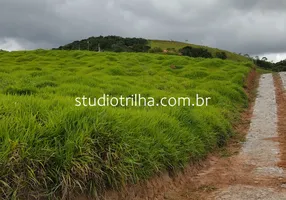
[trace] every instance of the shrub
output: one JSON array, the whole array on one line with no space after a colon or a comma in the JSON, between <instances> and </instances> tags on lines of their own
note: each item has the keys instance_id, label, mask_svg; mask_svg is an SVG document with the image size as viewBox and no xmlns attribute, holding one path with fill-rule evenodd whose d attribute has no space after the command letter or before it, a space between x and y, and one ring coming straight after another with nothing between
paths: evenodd
<instances>
[{"instance_id":1,"label":"shrub","mask_svg":"<svg viewBox=\"0 0 286 200\"><path fill-rule=\"evenodd\" d=\"M155 47L153 48L152 48L148 51L151 53L160 53L164 51L159 47Z\"/></svg>"},{"instance_id":2,"label":"shrub","mask_svg":"<svg viewBox=\"0 0 286 200\"><path fill-rule=\"evenodd\" d=\"M225 52L216 52L216 57L224 60L227 59L227 56Z\"/></svg>"},{"instance_id":3,"label":"shrub","mask_svg":"<svg viewBox=\"0 0 286 200\"><path fill-rule=\"evenodd\" d=\"M202 48L194 48L190 46L187 46L183 48L178 51L184 56L194 57L211 58L213 57L211 53L206 49Z\"/></svg>"}]
</instances>

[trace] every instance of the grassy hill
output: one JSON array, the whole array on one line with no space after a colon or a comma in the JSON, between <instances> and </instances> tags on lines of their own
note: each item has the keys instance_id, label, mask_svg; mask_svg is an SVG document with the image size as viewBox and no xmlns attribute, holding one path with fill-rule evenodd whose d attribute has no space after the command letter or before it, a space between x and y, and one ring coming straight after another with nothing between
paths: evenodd
<instances>
[{"instance_id":1,"label":"grassy hill","mask_svg":"<svg viewBox=\"0 0 286 200\"><path fill-rule=\"evenodd\" d=\"M224 51L226 54L228 58L227 59L235 61L241 61L246 62L250 60L247 57L234 53L228 51L210 47L198 45L187 43L174 41L158 40L149 40L149 46L150 44L151 48L158 47L162 49L173 48L174 48L177 50L178 50L186 46L189 46L197 48L204 48L211 52L214 57L215 57L216 52L219 52Z\"/></svg>"},{"instance_id":2,"label":"grassy hill","mask_svg":"<svg viewBox=\"0 0 286 200\"><path fill-rule=\"evenodd\" d=\"M27 196L61 197L67 191L72 193L79 192L96 196L108 188L116 189L128 183L133 183L149 178L158 173L182 168L190 162L204 158L208 153L225 144L226 140L233 134L232 123L238 120L240 111L247 106L247 97L243 89L245 79L252 66L250 62L235 62L228 60L195 58L145 53L117 53L82 51L37 50L33 51L0 52L0 178L0 198L9 199L17 197L27 200ZM121 106L111 107L86 106L76 107L75 97L101 97L104 93L114 97L138 95L155 98L156 105L164 97L189 97L195 103L196 93L203 97L212 97L208 106L164 106L144 107ZM169 43L152 41L152 45L170 45Z\"/></svg>"},{"instance_id":3,"label":"grassy hill","mask_svg":"<svg viewBox=\"0 0 286 200\"><path fill-rule=\"evenodd\" d=\"M221 52L225 52L228 60L241 61L245 62L250 61L246 57L227 51L214 48L186 43L173 41L155 40L149 40L142 38L125 38L118 36L100 36L98 37L90 37L86 39L83 39L79 41L74 41L68 44L56 48L56 50L84 50L97 51L100 49L104 51L117 52L152 52L151 50L157 47L163 50L170 49L174 48L175 50L174 54L177 55L179 54L179 50L186 46L190 46L194 48L202 48L208 50L212 55L215 59L217 57L216 53ZM199 57L204 57L203 55Z\"/></svg>"}]
</instances>

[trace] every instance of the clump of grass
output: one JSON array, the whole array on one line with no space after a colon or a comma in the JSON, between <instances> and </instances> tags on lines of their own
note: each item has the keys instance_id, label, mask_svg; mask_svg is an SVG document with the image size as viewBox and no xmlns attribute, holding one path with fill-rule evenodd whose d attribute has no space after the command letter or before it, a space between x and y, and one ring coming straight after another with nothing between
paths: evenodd
<instances>
[{"instance_id":1,"label":"clump of grass","mask_svg":"<svg viewBox=\"0 0 286 200\"><path fill-rule=\"evenodd\" d=\"M36 93L36 89L31 87L22 87L24 88L15 87L11 86L11 87L6 88L4 91L5 94L10 95L31 95Z\"/></svg>"},{"instance_id":2,"label":"clump of grass","mask_svg":"<svg viewBox=\"0 0 286 200\"><path fill-rule=\"evenodd\" d=\"M247 97L243 90L244 78L252 67L246 63L207 59L137 53L100 53L77 51L54 51L38 50L36 51L1 53L0 92L0 198L7 199L15 198L26 199L30 197L43 198L67 198L70 193L82 193L98 197L105 189L118 189L125 185L147 179L158 173L184 168L190 161L194 162L203 158L210 152L224 145L233 132L231 124L236 120L239 113L247 104ZM157 103L161 97L190 97L193 101L197 92L201 97L212 97L208 107L87 107L75 107L75 97L100 97L105 93L116 97L137 94L154 97ZM176 70L170 69L170 64L181 67ZM11 70L11 66L17 66L21 68ZM92 62L95 67L88 67Z\"/></svg>"},{"instance_id":3,"label":"clump of grass","mask_svg":"<svg viewBox=\"0 0 286 200\"><path fill-rule=\"evenodd\" d=\"M200 79L208 76L210 74L206 71L200 70L193 70L195 71L190 71L184 74L184 77L191 79Z\"/></svg>"},{"instance_id":4,"label":"clump of grass","mask_svg":"<svg viewBox=\"0 0 286 200\"><path fill-rule=\"evenodd\" d=\"M39 71L33 71L35 72L31 72L30 75L32 77L36 77L45 75L45 72Z\"/></svg>"},{"instance_id":5,"label":"clump of grass","mask_svg":"<svg viewBox=\"0 0 286 200\"><path fill-rule=\"evenodd\" d=\"M120 75L125 75L125 71L123 69L116 67L112 67L108 69L108 73L111 75L115 76Z\"/></svg>"},{"instance_id":6,"label":"clump of grass","mask_svg":"<svg viewBox=\"0 0 286 200\"><path fill-rule=\"evenodd\" d=\"M38 88L51 87L57 87L58 85L58 84L52 81L43 81L41 82L36 84L37 89Z\"/></svg>"}]
</instances>

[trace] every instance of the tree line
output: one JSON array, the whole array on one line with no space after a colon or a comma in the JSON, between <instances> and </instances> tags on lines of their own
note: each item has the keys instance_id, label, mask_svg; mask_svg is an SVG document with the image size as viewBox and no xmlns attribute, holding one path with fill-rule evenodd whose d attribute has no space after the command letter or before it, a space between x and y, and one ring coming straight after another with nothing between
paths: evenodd
<instances>
[{"instance_id":1,"label":"tree line","mask_svg":"<svg viewBox=\"0 0 286 200\"><path fill-rule=\"evenodd\" d=\"M141 38L125 38L118 36L100 36L98 37L92 37L78 41L73 42L53 49L54 50L78 50L101 51L124 52L140 52L161 53L165 53L177 55L178 54L185 56L196 57L211 58L215 57L223 59L227 59L226 52L217 52L214 57L207 49L203 48L196 48L189 46L187 46L177 51L175 48L168 48L164 50L158 47L151 48L149 44L148 40Z\"/></svg>"},{"instance_id":2,"label":"tree line","mask_svg":"<svg viewBox=\"0 0 286 200\"><path fill-rule=\"evenodd\" d=\"M282 71L286 71L286 60L283 60L275 63L273 62L269 62L267 58L266 57L262 57L261 59L257 56L253 57L255 58L249 58L253 60L254 64L260 67L265 69L274 71L278 72Z\"/></svg>"},{"instance_id":3,"label":"tree line","mask_svg":"<svg viewBox=\"0 0 286 200\"><path fill-rule=\"evenodd\" d=\"M124 52L148 52L150 48L148 44L148 40L141 38L125 38L117 36L101 36L97 37L92 37L78 41L75 41L66 45L62 46L58 48L54 48L54 50L80 50L99 51L103 51Z\"/></svg>"}]
</instances>

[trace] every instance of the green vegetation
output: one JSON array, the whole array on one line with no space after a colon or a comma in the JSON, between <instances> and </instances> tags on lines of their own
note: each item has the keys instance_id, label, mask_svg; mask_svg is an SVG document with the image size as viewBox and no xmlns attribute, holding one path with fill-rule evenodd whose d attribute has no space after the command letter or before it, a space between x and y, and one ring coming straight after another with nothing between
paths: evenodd
<instances>
[{"instance_id":1,"label":"green vegetation","mask_svg":"<svg viewBox=\"0 0 286 200\"><path fill-rule=\"evenodd\" d=\"M273 65L272 70L277 71L275 72L286 71L286 60L281 60L283 61L280 61L274 64L274 67Z\"/></svg>"},{"instance_id":2,"label":"green vegetation","mask_svg":"<svg viewBox=\"0 0 286 200\"><path fill-rule=\"evenodd\" d=\"M205 46L198 45L181 42L173 41L155 40L149 40L149 44L151 47L152 48L157 47L163 49L171 48L175 48L178 51L183 48L187 46L190 46L194 48L200 48L205 49L212 54L213 57L217 57L218 54L216 53L221 53L222 51L222 50ZM227 57L227 59L231 60L236 61L248 62L249 60L250 59L245 56L241 55L227 51L223 51L224 53Z\"/></svg>"},{"instance_id":3,"label":"green vegetation","mask_svg":"<svg viewBox=\"0 0 286 200\"><path fill-rule=\"evenodd\" d=\"M267 58L265 57L261 58L261 59L257 56L253 58L251 58L254 64L263 69L266 70L274 71L275 72L286 71L286 60L283 60L276 63L267 61Z\"/></svg>"},{"instance_id":4,"label":"green vegetation","mask_svg":"<svg viewBox=\"0 0 286 200\"><path fill-rule=\"evenodd\" d=\"M196 48L189 46L187 46L179 50L182 55L192 57L211 58L213 58L212 54L206 49L202 48Z\"/></svg>"},{"instance_id":5,"label":"green vegetation","mask_svg":"<svg viewBox=\"0 0 286 200\"><path fill-rule=\"evenodd\" d=\"M105 50L103 51L124 52L147 52L150 48L148 45L148 40L141 38L123 38L119 36L101 36L97 37L91 37L87 39L84 39L80 41L76 41L54 49L55 50L83 50L98 51Z\"/></svg>"},{"instance_id":6,"label":"green vegetation","mask_svg":"<svg viewBox=\"0 0 286 200\"><path fill-rule=\"evenodd\" d=\"M252 62L234 62L229 60L196 58L145 53L99 53L87 51L54 51L35 50L37 51L0 52L0 178L0 198L8 199L17 198L27 199L27 196L59 197L78 192L96 196L108 188L118 189L123 185L146 179L156 174L183 168L189 163L202 159L211 151L224 145L229 137L233 134L232 123L237 121L240 111L247 106L247 97L243 89L245 79L252 66ZM194 98L197 93L201 96L212 98L208 107L75 107L75 98L84 95L88 97L97 97L107 94L114 96L128 96L139 93L147 97L151 96L157 99L164 97L189 97Z\"/></svg>"},{"instance_id":7,"label":"green vegetation","mask_svg":"<svg viewBox=\"0 0 286 200\"><path fill-rule=\"evenodd\" d=\"M243 55L221 50L216 48L212 48L205 46L196 45L182 42L161 40L149 40L141 38L125 38L118 36L100 36L98 37L92 37L79 41L75 41L71 43L65 45L58 48L54 48L54 50L81 50L98 51L121 52L144 52L165 54L172 55L180 55L192 57L212 58L229 59L229 60L247 62L251 61L259 67L264 69L278 72L279 71L286 71L286 67L285 60L275 63L269 62L265 56L261 59L257 56L252 58L247 54Z\"/></svg>"},{"instance_id":8,"label":"green vegetation","mask_svg":"<svg viewBox=\"0 0 286 200\"><path fill-rule=\"evenodd\" d=\"M229 52L204 46L195 45L187 43L171 41L155 40L149 40L141 38L125 38L118 36L100 36L98 37L91 37L79 41L75 41L71 43L52 49L55 50L81 50L98 51L121 52L141 52L158 53L162 53L170 55L178 55L187 48L188 49L186 54L182 53L184 55L192 57L196 57L213 58L228 59L236 61L242 61L246 62L250 59L244 56Z\"/></svg>"}]
</instances>

